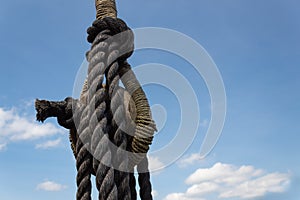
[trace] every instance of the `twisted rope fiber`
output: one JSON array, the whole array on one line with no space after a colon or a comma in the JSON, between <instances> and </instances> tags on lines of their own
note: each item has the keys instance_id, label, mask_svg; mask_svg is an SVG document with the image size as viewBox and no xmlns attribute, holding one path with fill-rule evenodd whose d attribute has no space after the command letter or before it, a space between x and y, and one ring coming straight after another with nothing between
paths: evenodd
<instances>
[{"instance_id":1,"label":"twisted rope fiber","mask_svg":"<svg viewBox=\"0 0 300 200\"><path fill-rule=\"evenodd\" d=\"M106 18L102 20L97 20L93 23L93 27L89 28L88 32L93 32L97 34L92 45L92 49L87 55L89 63L88 84L89 88L88 95L88 101L90 108L90 112L95 107L95 111L90 113L91 118L89 126L89 130L94 130L92 134L92 152L96 155L98 159L102 159L100 163L94 158L94 169L96 172L96 180L97 188L99 191L99 199L131 199L130 194L131 196L129 185L129 173L118 172L111 167L113 154L116 153L116 162L121 166L127 168L128 162L126 158L124 159L121 151L114 152L110 149L108 138L113 138L114 143L122 149L126 149L127 141L125 134L120 130L112 131L111 128L109 130L107 124L111 122L109 113L105 115L105 110L107 113L107 104L111 107L116 104L110 105L110 99L113 99L116 93L115 89L119 84L118 70L119 66L117 60L119 56L118 53L119 46L117 42L108 40L110 36L122 31L122 29L110 29L103 30L99 33L95 32L93 28L95 27L99 30L104 29L104 26L108 24L113 24L114 27L122 27L128 28L125 24L122 26L116 24L117 21L110 18ZM105 87L102 86L105 71L106 73L106 81L107 83ZM114 108L118 111L125 110L121 108L121 103L118 103L118 108ZM108 69L104 68L108 65ZM104 97L108 94L108 98Z\"/></svg>"},{"instance_id":2,"label":"twisted rope fiber","mask_svg":"<svg viewBox=\"0 0 300 200\"><path fill-rule=\"evenodd\" d=\"M124 60L120 65L122 66L119 71L123 83L130 94L132 94L133 101L135 102L136 110L136 117L135 121L136 125L136 129L134 135L131 145L131 151L135 154L131 154L130 159L130 164L133 166L139 163L145 156L149 149L149 145L152 144L153 136L155 130L156 132L156 127L155 123L152 119L152 116L149 104L145 94L138 81L135 75L131 69L131 66Z\"/></svg>"},{"instance_id":3,"label":"twisted rope fiber","mask_svg":"<svg viewBox=\"0 0 300 200\"><path fill-rule=\"evenodd\" d=\"M115 182L117 186L118 190L118 199L130 200L132 199L131 195L130 180L130 175L128 167L128 157L126 151L128 144L128 139L126 134L127 133L123 131L125 126L126 126L124 102L124 90L118 87L115 92L111 102L111 108L113 113L113 117L112 126L116 129L112 133L114 137L113 140L114 144L118 147L116 150L114 158L115 158L114 162L114 166L118 166L118 169L115 169ZM133 169L129 170L133 172Z\"/></svg>"},{"instance_id":4,"label":"twisted rope fiber","mask_svg":"<svg viewBox=\"0 0 300 200\"><path fill-rule=\"evenodd\" d=\"M131 47L129 39L126 45L126 41L121 48L127 47L127 51L126 49L125 52L130 52L122 58L118 58L118 51L113 48L118 46L118 44L114 43L110 46L109 52L113 52L108 56L108 63L107 63L110 67L107 73L107 84L109 87L109 100L114 98L113 94L118 92L113 92L119 82L119 77L118 75L119 67L118 63L120 63L124 66L126 66L126 70L122 72L129 72L131 80L125 79L122 80L126 88L126 86L132 91L133 95L133 99L142 103L136 105L138 109L140 115L136 121L139 122L140 128L136 130L139 134L137 138L133 138L133 141L142 142L142 144L147 145L151 144L152 138L151 136L148 140L149 132L152 136L155 129L155 125L151 118L151 114L149 111L150 109L146 98L137 80L132 72L126 63L126 58L132 54L130 50ZM97 32L102 29L108 28L107 25L112 25L111 30L112 33L116 33L125 28L125 30L128 29L125 23L119 19L115 20L110 18L106 18L103 20L97 20L92 24L94 25L87 30L89 34L88 39L90 42L94 40L91 51L87 55L96 55L92 51L97 46L97 42L102 39L97 39ZM143 181L148 179L141 178L139 182L141 186L141 195L143 195L143 199L152 199L151 194L151 185L150 181ZM122 147L119 149L125 149L126 145L126 137L122 137L122 131L118 130L117 129L114 139L115 144ZM120 188L123 188L129 180L132 182L132 178L130 179L129 176L125 174L123 181L126 183ZM135 147L133 150L140 153L141 147ZM147 194L143 188L150 188L147 198ZM150 177L150 173L143 173L142 173L141 177L145 177L146 174ZM144 148L141 152L145 153L148 151L148 147ZM116 105L114 102L110 107ZM118 178L115 178L116 182L118 183ZM124 196L119 194L119 197L124 197ZM117 24L118 20L122 23ZM122 160L126 162L126 159L123 158ZM116 158L122 158L117 155ZM124 189L123 191L128 191L128 189ZM113 62L117 60L117 58L119 62ZM122 104L118 103L119 107ZM132 187L131 191L135 189ZM134 197L137 195L133 193ZM104 44L99 46L105 46ZM124 144L120 144L121 141ZM99 50L97 48L97 53ZM119 175L121 174L115 173ZM148 183L148 187L146 186ZM118 149L117 152L118 155Z\"/></svg>"},{"instance_id":5,"label":"twisted rope fiber","mask_svg":"<svg viewBox=\"0 0 300 200\"><path fill-rule=\"evenodd\" d=\"M89 112L88 115L90 119L88 126L86 127L87 131L91 133L91 151L94 156L93 163L93 167L96 173L96 186L99 192L99 199L117 199L117 188L114 182L114 171L111 167L112 157L112 153L109 147L109 140L108 131L109 133L107 110L107 88L103 86L104 74L106 69L106 65L105 61L107 56L106 54L108 45L105 41L109 36L106 31L102 31L102 32L98 34L96 42L93 45L91 51L87 55L87 59L89 63L88 74L88 97L87 99Z\"/></svg>"},{"instance_id":6,"label":"twisted rope fiber","mask_svg":"<svg viewBox=\"0 0 300 200\"><path fill-rule=\"evenodd\" d=\"M115 155L114 166L118 166L118 169L115 169L115 182L118 189L118 199L131 200L131 189L129 184L130 179L130 175L128 172L128 157L126 153L128 142L126 132L122 131L126 129L126 117L124 105L125 100L123 95L125 95L124 90L119 87L119 82L120 78L118 74L119 67L119 63L117 61L119 58L119 51L131 52L131 45L125 45L125 47L129 47L129 49L125 50L117 43L113 42L110 46L109 50L110 54L107 60L107 65L110 66L107 73L107 84L109 87L109 99L111 99L110 106L113 118L112 121L112 126L117 130L112 130L111 135L114 144L118 147L114 153ZM124 42L130 40L130 35L128 38L126 34L126 37L123 37L122 42L130 44L130 42ZM133 169L130 170L133 171Z\"/></svg>"},{"instance_id":7,"label":"twisted rope fiber","mask_svg":"<svg viewBox=\"0 0 300 200\"><path fill-rule=\"evenodd\" d=\"M131 94L136 107L137 115L135 121L136 125L136 129L131 147L131 150L136 153L134 157L130 157L130 162L133 166L139 163L143 158L148 151L153 139L153 135L156 130L156 127L152 117L149 104L145 94L141 86L136 77L132 71L130 65L126 62L126 58L132 54L132 50L127 53L121 56L118 60L120 66L119 71L119 75L127 91ZM120 19L105 18L102 20L95 20L92 27L89 28L87 32L89 34L87 39L89 42L93 42L92 49L97 35L100 31L109 29L113 35L114 35L123 31L129 30L125 22ZM128 43L124 43L121 48L128 45Z\"/></svg>"},{"instance_id":8,"label":"twisted rope fiber","mask_svg":"<svg viewBox=\"0 0 300 200\"><path fill-rule=\"evenodd\" d=\"M70 97L68 97L63 101L55 102L51 102L49 101L36 99L35 103L35 107L37 112L36 117L37 121L43 122L49 117L57 117L59 125L60 125L70 130L69 135L69 139L71 144L71 148L76 159L77 156L76 153L77 133L75 125L73 118L75 117L75 113L73 117L73 109L72 111L73 106L77 108L79 107L79 103L78 100L75 100ZM80 114L77 111L76 115Z\"/></svg>"},{"instance_id":9,"label":"twisted rope fiber","mask_svg":"<svg viewBox=\"0 0 300 200\"><path fill-rule=\"evenodd\" d=\"M76 155L77 155L76 159L77 177L76 176L77 190L76 199L79 200L90 200L91 198L91 190L92 186L90 178L91 178L92 168L92 156L89 152L88 149L90 144L87 138L90 136L88 128L88 110L86 105L85 107L80 118L80 124L79 122L78 132L80 139L77 140L76 147Z\"/></svg>"},{"instance_id":10,"label":"twisted rope fiber","mask_svg":"<svg viewBox=\"0 0 300 200\"><path fill-rule=\"evenodd\" d=\"M116 5L114 0L106 0L104 3L103 0L96 0L95 2L96 8L97 14L96 12L96 17L97 19L101 19L105 17L109 17L116 18L117 12Z\"/></svg>"},{"instance_id":11,"label":"twisted rope fiber","mask_svg":"<svg viewBox=\"0 0 300 200\"><path fill-rule=\"evenodd\" d=\"M77 184L78 188L76 198L86 200L91 198L91 174L96 174L97 187L99 191L99 199L114 199L123 197L126 199L136 199L135 184L135 180L132 173L125 173L114 170L111 167L112 162L117 164L125 169L132 169L138 163L138 172L142 172L146 169L139 167L143 162L140 163L144 158L152 141L155 125L151 117L149 105L144 93L130 67L126 60L132 53L133 49L133 38L128 37L127 40L121 39L120 41L109 43L104 41L113 35L124 30L130 30L122 20L107 19L95 21L92 28L89 29L90 34L88 40L93 41L92 49L87 55L89 63L88 77L79 101L68 98L62 102L36 101L37 117L38 121L43 121L50 116L57 117L60 125L70 130L70 137L71 145L76 161L76 167L78 171L77 178ZM129 93L131 93L135 105L136 115L134 119L137 125L135 129L133 138L128 136L127 138L121 127L127 125L126 118L124 117L125 109L118 96L122 92L118 86L120 77L118 77L125 74L130 74L127 79L122 77L122 81ZM140 194L142 199L152 199L151 192L150 174L144 173L139 173ZM128 167L128 159L124 158L122 151L129 150L135 153L141 153L143 154L128 158L135 162ZM108 145L110 138L119 148L113 152ZM102 159L100 162L92 157L88 150L92 150L93 153ZM103 87L104 73L106 76L107 85ZM75 101L75 113L72 108ZM75 125L79 124L77 133ZM125 48L125 55L121 50ZM104 68L108 65L108 69Z\"/></svg>"},{"instance_id":12,"label":"twisted rope fiber","mask_svg":"<svg viewBox=\"0 0 300 200\"><path fill-rule=\"evenodd\" d=\"M137 200L137 193L135 187L136 189L136 180L134 174L135 173L130 173L130 177L129 184L131 188L131 200Z\"/></svg>"},{"instance_id":13,"label":"twisted rope fiber","mask_svg":"<svg viewBox=\"0 0 300 200\"><path fill-rule=\"evenodd\" d=\"M138 180L140 188L140 195L141 199L146 200L152 200L152 193L151 195L152 188L150 180L150 175L148 167L148 161L147 157L143 157L145 158L137 165L137 169L139 173L139 175Z\"/></svg>"},{"instance_id":14,"label":"twisted rope fiber","mask_svg":"<svg viewBox=\"0 0 300 200\"><path fill-rule=\"evenodd\" d=\"M76 198L86 200L91 199L90 195L91 193L91 186L90 177L92 172L91 163L92 159L91 155L87 150L83 144L82 140L77 139L76 126L76 122L84 116L83 107L78 101L68 97L63 101L57 102L53 102L42 100L37 99L35 103L35 107L37 111L36 117L38 121L44 122L48 117L57 117L58 123L62 126L70 130L70 137L71 145L74 155L76 159L76 166L78 171L77 178L77 182L78 188ZM79 126L79 132L81 129Z\"/></svg>"},{"instance_id":15,"label":"twisted rope fiber","mask_svg":"<svg viewBox=\"0 0 300 200\"><path fill-rule=\"evenodd\" d=\"M76 167L78 172L77 174L76 181L78 189L77 190L76 199L85 200L91 200L91 192L92 186L90 178L92 173L93 173L92 168L92 156L88 150L89 142L87 139L90 135L88 133L83 131L87 125L87 113L88 111L86 105L81 102L76 101L76 104L72 103L73 109L72 111L73 115L73 120L74 126L79 123L78 132L81 136L79 140L77 134L76 127L70 127L70 137L71 145L74 155L76 159Z\"/></svg>"}]
</instances>

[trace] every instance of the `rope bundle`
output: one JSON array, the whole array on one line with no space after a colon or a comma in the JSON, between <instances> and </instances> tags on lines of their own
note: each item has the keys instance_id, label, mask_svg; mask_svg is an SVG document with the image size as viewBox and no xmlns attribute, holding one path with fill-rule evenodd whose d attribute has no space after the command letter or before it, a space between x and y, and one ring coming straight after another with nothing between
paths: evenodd
<instances>
[{"instance_id":1,"label":"rope bundle","mask_svg":"<svg viewBox=\"0 0 300 200\"><path fill-rule=\"evenodd\" d=\"M89 65L87 83L88 81L87 99L89 110L90 122L86 132L90 132L88 129L94 130L92 134L92 145L91 152L98 157L94 161L94 169L96 173L96 182L99 193L99 199L132 199L130 190L136 189L130 187L130 174L127 172L133 172L133 167L143 159L146 155L141 155L128 157L124 151L128 150L137 153L146 153L151 143L155 127L154 123L151 118L150 109L146 98L136 78L131 76L134 75L125 60L133 53L133 33L121 19L107 18L96 20L88 30L88 41L92 43L92 48L87 54L87 58ZM120 76L124 76L123 83L131 95L135 104L136 116L134 120L136 124L135 133L124 132L124 126L126 129L125 110L123 105L124 99L119 84ZM152 199L151 194L151 185L149 179L144 179L139 185L147 184L150 189L148 192L141 192L143 199ZM115 150L111 149L109 143L110 138L118 148ZM121 171L115 170L111 167L113 162ZM103 86L104 74L106 78L106 85ZM142 132L140 126L149 130ZM144 175L150 173L143 173L140 177L147 177ZM131 75L126 77L124 73ZM141 131L144 135L141 138ZM99 163L96 161L102 159Z\"/></svg>"},{"instance_id":2,"label":"rope bundle","mask_svg":"<svg viewBox=\"0 0 300 200\"><path fill-rule=\"evenodd\" d=\"M134 49L133 40L133 33L121 19L108 17L95 20L92 26L87 30L88 34L88 40L92 45L91 49L86 55L89 63L88 72L88 76L85 82L80 99L76 100L68 98L60 102L36 101L37 119L43 121L49 117L57 117L60 125L70 129L70 137L71 147L76 158L77 178L77 184L78 188L76 196L76 200L86 200L91 199L91 192L92 184L90 179L92 174L96 176L96 185L99 192L99 199L126 200L137 200L137 195L135 189L136 182L133 172L136 165L139 173L140 196L142 200L152 200L151 191L150 174L148 171L148 162L146 154L152 141L154 132L156 129L154 121L152 120L150 108L146 96L126 59L132 55ZM125 87L124 89L119 86L120 79Z\"/></svg>"}]
</instances>

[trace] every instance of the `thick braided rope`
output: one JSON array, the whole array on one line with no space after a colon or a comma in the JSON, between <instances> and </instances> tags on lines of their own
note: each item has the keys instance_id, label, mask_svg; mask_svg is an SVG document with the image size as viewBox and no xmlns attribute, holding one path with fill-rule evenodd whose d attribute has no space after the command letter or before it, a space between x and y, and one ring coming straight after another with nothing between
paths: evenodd
<instances>
[{"instance_id":1,"label":"thick braided rope","mask_svg":"<svg viewBox=\"0 0 300 200\"><path fill-rule=\"evenodd\" d=\"M119 63L120 65L119 70L119 74L124 85L126 89L132 96L133 100L135 103L137 113L135 121L136 125L136 129L131 147L132 152L135 152L134 156L130 156L130 161L131 167L139 163L145 156L149 149L149 145L152 143L153 137L156 127L152 117L149 104L145 94L141 86L136 77L132 71L130 66L125 59L119 58ZM103 30L107 28L113 33L117 33L123 30L126 30L126 23L119 19L115 20L111 18L104 18L104 20L96 20L93 25L93 26L88 29L88 41L91 42L94 40L99 30ZM128 43L124 43L123 46L128 46ZM129 57L125 53L124 58ZM123 23L117 23L121 21ZM129 52L130 55L133 52Z\"/></svg>"},{"instance_id":2,"label":"thick braided rope","mask_svg":"<svg viewBox=\"0 0 300 200\"><path fill-rule=\"evenodd\" d=\"M96 11L96 18L98 19L102 19L106 17L109 17L116 18L117 12L116 7L115 0L97 0L95 1Z\"/></svg>"},{"instance_id":3,"label":"thick braided rope","mask_svg":"<svg viewBox=\"0 0 300 200\"><path fill-rule=\"evenodd\" d=\"M77 190L76 199L79 200L86 200L91 199L91 188L92 186L90 178L91 178L91 173L92 157L86 148L81 141L82 140L77 140L76 148L77 150L76 166L78 171L76 181L78 189Z\"/></svg>"},{"instance_id":4,"label":"thick braided rope","mask_svg":"<svg viewBox=\"0 0 300 200\"><path fill-rule=\"evenodd\" d=\"M106 180L102 173L105 172L111 176L113 176L112 170L97 161L100 159L105 159L105 162L111 162L111 152L107 149L101 149L101 147L108 147L107 145L101 146L96 145L107 143L108 139L107 135L107 118L105 113L106 109L106 105L107 91L102 85L104 77L105 66L101 59L102 53L105 52L105 44L100 42L108 37L104 36L95 42L91 50L87 56L87 60L89 61L88 77L84 84L80 98L80 102L86 105L81 118L79 128L79 135L81 140L76 144L77 148L83 149L82 151L85 155L85 160L81 161L77 157L78 175L77 179L78 189L80 192L80 186L90 184L90 177L86 176L84 180L80 174L93 172L96 176L97 190L102 191L99 195L99 199L115 199L116 193L115 185ZM94 155L98 155L98 158L93 158L87 151L88 148ZM90 171L84 172L87 165L90 169ZM79 142L84 142L86 148L81 148L83 145ZM101 185L106 186L104 189ZM80 183L81 180L84 183Z\"/></svg>"},{"instance_id":5,"label":"thick braided rope","mask_svg":"<svg viewBox=\"0 0 300 200\"><path fill-rule=\"evenodd\" d=\"M126 77L122 80L125 86L133 96L133 100L136 102L136 106L138 115L135 121L138 125L133 139L134 142L129 149L136 153L145 153L147 152L152 141L153 134L155 129L155 125L151 117L150 109L145 95L132 71L125 64L126 68L123 74L123 76L126 72ZM119 68L118 62L113 62L117 60L121 63L123 67L127 56L125 54L125 59L121 58L118 59L118 50L116 43L112 43L109 50L111 53L108 58L108 62L107 65L111 65L107 73L107 83L109 90L109 99L113 99L114 89L118 86L119 80L118 71L121 75ZM115 33L119 32L122 28L126 27L126 23L118 23L118 21L110 18L106 18L106 20L96 20L93 25L93 26L88 29L89 36L88 37L88 41L89 41L97 40L97 31L105 29L108 24L112 26L108 28L110 29L111 33ZM131 162L134 161L130 168L131 168L138 163L143 159L144 155L140 156L142 154L136 154L140 157L135 156L131 158ZM120 142L121 131L117 130L114 138L115 140L114 142L119 145L117 140L118 138ZM130 41L126 43L122 39L123 46L118 48L127 47L128 48ZM126 145L124 139L122 144L124 145L120 144L124 149ZM120 177L115 177L116 182L120 181ZM125 51L125 53L131 55L132 52ZM127 183L130 178L126 178L126 176L124 176ZM95 47L95 41L94 41L92 47ZM128 78L128 74L131 79L130 81ZM127 161L123 157L123 161ZM150 192L151 190L151 183L150 185ZM143 186L144 189L147 186ZM116 153L118 154L118 149ZM114 51L114 47L116 48ZM116 156L117 158L120 156Z\"/></svg>"},{"instance_id":6,"label":"thick braided rope","mask_svg":"<svg viewBox=\"0 0 300 200\"><path fill-rule=\"evenodd\" d=\"M111 101L110 106L113 116L116 117L122 116L122 113L125 113L123 105L124 103L120 98L118 94L119 88L119 74L118 76L119 65L117 61L119 58L120 47L119 44L120 38L118 37L111 40L106 40L105 42L109 41L108 49L97 49L94 51L102 51L103 58L105 58L104 52L108 52L107 61L105 66L109 66L106 75L106 79L108 90L108 97ZM127 138L125 134L116 123L112 126L113 130L110 131L110 137L113 141L115 145L119 147L114 154L115 159L114 164L122 171L115 170L115 183L118 189L118 199L131 199L130 195L131 196L129 184L129 174L125 172L128 170L128 159L126 159L124 152L127 148ZM93 24L93 26L88 29L89 36L88 41L94 41L92 45L92 49L89 55L93 53L93 49L96 48L99 35L104 34L109 34L114 35L117 33L128 29L125 23L118 19L106 18L103 20L96 20ZM131 47L128 54L127 50L120 50L126 52L126 56L131 55ZM94 38L98 31L104 29L108 29L101 32ZM107 121L111 122L112 118ZM109 23L110 27L107 27ZM98 141L92 141L97 143ZM125 126L120 124L118 125Z\"/></svg>"},{"instance_id":7,"label":"thick braided rope","mask_svg":"<svg viewBox=\"0 0 300 200\"><path fill-rule=\"evenodd\" d=\"M75 101L71 98L67 98L63 101L59 102L51 102L43 100L36 100L35 106L37 111L37 120L43 122L46 118L51 117L57 117L58 123L62 126L68 129L72 130L76 130L76 122L80 121L78 133L82 133L87 121L85 116L85 112L81 110L85 107L80 105L76 99ZM76 146L76 151L73 150L74 155L76 158L76 166L78 171L77 176L77 184L78 188L76 196L76 199L81 200L86 200L91 199L91 184L90 179L92 171L91 170L92 159L91 155L86 148L89 143L84 144L81 139L86 137L83 137L77 140L77 136L69 135L74 149ZM76 132L69 132L72 134L76 134ZM84 132L82 136L86 135ZM76 141L76 145L74 144Z\"/></svg>"},{"instance_id":8,"label":"thick braided rope","mask_svg":"<svg viewBox=\"0 0 300 200\"><path fill-rule=\"evenodd\" d=\"M92 185L90 180L92 171L92 157L89 151L88 151L90 143L88 139L86 139L90 137L88 120L88 108L89 107L85 106L80 109L84 110L81 112L80 110L81 116L78 116L80 120L79 127L77 128L78 132L79 138L76 143L76 160L77 176L76 180L77 186L77 190L76 199L79 200L90 200L91 198L91 189Z\"/></svg>"},{"instance_id":9,"label":"thick braided rope","mask_svg":"<svg viewBox=\"0 0 300 200\"><path fill-rule=\"evenodd\" d=\"M136 188L130 188L129 180L130 182L130 176L129 171L133 171L133 168L129 170L129 162L127 150L129 145L127 134L133 134L128 132L129 130L126 122L132 119L125 119L127 118L131 118L129 114L127 117L124 106L125 100L125 94L127 94L126 98L130 100L130 95L120 88L119 85L120 78L119 75L119 64L118 60L124 60L132 54L133 48L133 35L127 26L122 20L109 18L105 20L107 20L109 24L114 25L114 27L120 27L123 32L114 37L109 49L110 53L107 60L107 66L110 66L108 70L106 75L109 92L110 106L113 118L112 121L112 125L114 129L111 134L112 141L118 148L116 149L115 156L114 164L117 168L115 171L115 181L117 185L118 191L118 199L131 199L131 190ZM117 22L119 24L114 24Z\"/></svg>"},{"instance_id":10,"label":"thick braided rope","mask_svg":"<svg viewBox=\"0 0 300 200\"><path fill-rule=\"evenodd\" d=\"M141 199L152 199L150 177L148 170L148 162L145 167L139 167L144 165L145 156L152 141L153 133L155 129L155 124L151 118L151 114L147 99L136 78L125 59L132 54L129 47L129 51L125 51L124 55L118 51L131 43L130 39L118 47L118 43L113 43L106 45L104 41L114 34L127 27L125 23L108 18L107 19L96 23L96 29L93 26L90 30L90 34L88 39L93 40L92 49L87 56L90 63L88 79L85 83L80 100L80 105L75 105L75 113L71 114L72 106L73 102L70 102L68 98L62 102L45 102L37 100L36 107L38 112L37 119L43 121L48 117L57 116L59 124L70 130L70 140L72 145L72 149L76 159L76 166L78 171L77 178L77 183L78 189L76 199L91 199L91 174L96 174L97 187L99 191L99 199L114 199L124 197L124 199L136 199L135 184L135 180L132 173L120 173L114 170L110 167L112 162L117 163L121 169L132 169L134 165L138 164L140 191ZM126 88L132 95L137 113L131 116L137 124L135 131L134 137L127 137L120 127L127 126L127 122L115 123L119 117L124 115L125 111L123 102L113 103L116 93L120 91L118 86L119 80L119 75L124 76L122 80ZM124 158L121 150L129 150L135 153L141 153L142 156L130 158L134 163L128 167L128 159ZM108 148L109 138L119 147L114 153ZM92 163L92 157L88 150L92 150L94 154L101 158L101 162L95 159ZM98 34L97 29L103 29L102 25L113 25L107 30L102 31ZM107 88L102 85L105 71L107 76ZM106 47L111 54L105 56ZM79 124L78 131L78 135L74 124ZM112 159L113 155L117 155L115 160ZM107 72L105 66L110 66ZM91 144L91 139L96 142ZM96 172L93 171L92 164ZM119 188L117 192L116 184ZM112 108L115 110L110 113ZM105 105L109 105L108 109Z\"/></svg>"},{"instance_id":11,"label":"thick braided rope","mask_svg":"<svg viewBox=\"0 0 300 200\"><path fill-rule=\"evenodd\" d=\"M136 128L131 146L131 151L135 154L131 154L130 161L131 167L139 163L146 155L149 149L149 147L152 143L154 133L156 130L156 126L154 120L153 122L149 104L145 94L142 88L135 75L131 69L130 65L125 61L119 64L121 65L119 72L122 81L126 89L131 95L136 107L136 117L135 121L136 125Z\"/></svg>"},{"instance_id":12,"label":"thick braided rope","mask_svg":"<svg viewBox=\"0 0 300 200\"><path fill-rule=\"evenodd\" d=\"M35 108L37 112L36 116L37 120L43 122L49 117L57 117L58 123L65 128L70 130L69 135L69 139L71 144L71 148L76 159L76 149L77 137L77 133L74 121L73 111L73 107L79 107L79 103L78 100L72 99L71 97L67 97L64 101L58 101L54 102L43 100L36 99L35 104Z\"/></svg>"},{"instance_id":13,"label":"thick braided rope","mask_svg":"<svg viewBox=\"0 0 300 200\"><path fill-rule=\"evenodd\" d=\"M127 147L127 138L125 134L121 129L124 124L125 111L123 106L124 102L123 96L120 95L119 83L119 79L118 71L119 65L117 61L118 56L118 44L116 43L111 45L109 52L111 52L109 56L107 65L111 65L109 68L107 75L107 83L109 87L109 99L111 99L110 107L112 112L113 118L113 122L112 124L115 130L111 131L111 136L113 139L114 144L119 148L116 149L115 156L114 164L117 168L115 171L115 182L117 186L118 190L118 199L130 200L131 196L129 184L129 174L127 173L128 169L128 158L124 152L126 151Z\"/></svg>"},{"instance_id":14,"label":"thick braided rope","mask_svg":"<svg viewBox=\"0 0 300 200\"><path fill-rule=\"evenodd\" d=\"M129 161L127 152L126 152L128 144L128 140L126 132L124 132L126 124L125 120L126 116L124 105L125 91L118 87L112 98L111 104L111 108L113 115L112 125L113 129L112 133L114 145L117 146L114 159L114 166L116 166L115 173L115 182L117 186L118 190L118 199L131 200L131 196L130 179L130 175L128 167L128 161ZM133 171L133 169L130 170Z\"/></svg>"},{"instance_id":15,"label":"thick braided rope","mask_svg":"<svg viewBox=\"0 0 300 200\"><path fill-rule=\"evenodd\" d=\"M114 169L111 167L112 163L112 152L109 145L109 135L107 111L107 88L103 86L104 75L106 68L106 61L108 49L107 49L109 44L105 40L109 38L109 35L107 35L107 31L104 30L97 35L93 43L91 51L87 55L89 64L88 75L88 102L90 109L90 120L89 127L92 132L91 142L92 140L91 150L94 156L95 156L94 160L93 167L96 173L96 185L99 192L99 198L104 200L109 199L117 199L117 189L116 185L114 181Z\"/></svg>"},{"instance_id":16,"label":"thick braided rope","mask_svg":"<svg viewBox=\"0 0 300 200\"><path fill-rule=\"evenodd\" d=\"M137 193L135 187L136 189L136 180L134 174L135 173L130 173L130 178L129 182L131 190L131 200L137 200Z\"/></svg>"},{"instance_id":17,"label":"thick braided rope","mask_svg":"<svg viewBox=\"0 0 300 200\"><path fill-rule=\"evenodd\" d=\"M145 158L137 165L137 169L139 174L138 180L140 188L140 196L142 200L152 200L152 193L151 195L152 188L150 180L150 175L148 167L148 161L147 157L143 157Z\"/></svg>"}]
</instances>

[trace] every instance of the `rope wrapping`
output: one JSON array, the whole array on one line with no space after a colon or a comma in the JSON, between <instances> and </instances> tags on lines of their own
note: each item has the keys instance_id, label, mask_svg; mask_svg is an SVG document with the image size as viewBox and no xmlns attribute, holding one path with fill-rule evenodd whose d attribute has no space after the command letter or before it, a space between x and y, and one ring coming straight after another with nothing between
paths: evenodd
<instances>
[{"instance_id":1,"label":"rope wrapping","mask_svg":"<svg viewBox=\"0 0 300 200\"><path fill-rule=\"evenodd\" d=\"M95 1L96 11L97 12L96 17L97 19L101 19L105 17L109 17L116 18L117 12L115 0L97 0Z\"/></svg>"},{"instance_id":2,"label":"rope wrapping","mask_svg":"<svg viewBox=\"0 0 300 200\"><path fill-rule=\"evenodd\" d=\"M119 73L121 77L123 83L126 89L132 96L134 103L135 101L136 113L136 117L135 121L136 125L136 129L134 135L131 145L131 151L135 154L131 154L130 160L131 168L138 164L142 160L143 160L147 153L152 142L154 133L157 129L155 123L152 119L152 116L149 104L145 94L141 86L132 70L130 65L125 61L123 61Z\"/></svg>"}]
</instances>

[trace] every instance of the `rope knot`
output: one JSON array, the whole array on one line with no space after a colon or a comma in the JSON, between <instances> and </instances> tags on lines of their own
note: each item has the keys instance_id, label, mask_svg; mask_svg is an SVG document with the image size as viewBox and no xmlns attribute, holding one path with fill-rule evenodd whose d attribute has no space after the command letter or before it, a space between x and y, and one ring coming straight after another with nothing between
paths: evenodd
<instances>
[{"instance_id":1,"label":"rope knot","mask_svg":"<svg viewBox=\"0 0 300 200\"><path fill-rule=\"evenodd\" d=\"M92 24L92 26L87 29L88 36L87 38L88 42L93 43L92 47L98 44L104 40L110 40L107 42L111 44L115 42L120 45L118 48L119 54L118 61L122 63L128 59L133 53L134 49L134 35L132 31L122 19L117 18L105 17L107 18L99 19L95 20ZM103 30L107 36L107 37L103 37ZM98 34L102 34L101 38ZM109 36L114 36L112 37L108 37Z\"/></svg>"}]
</instances>

